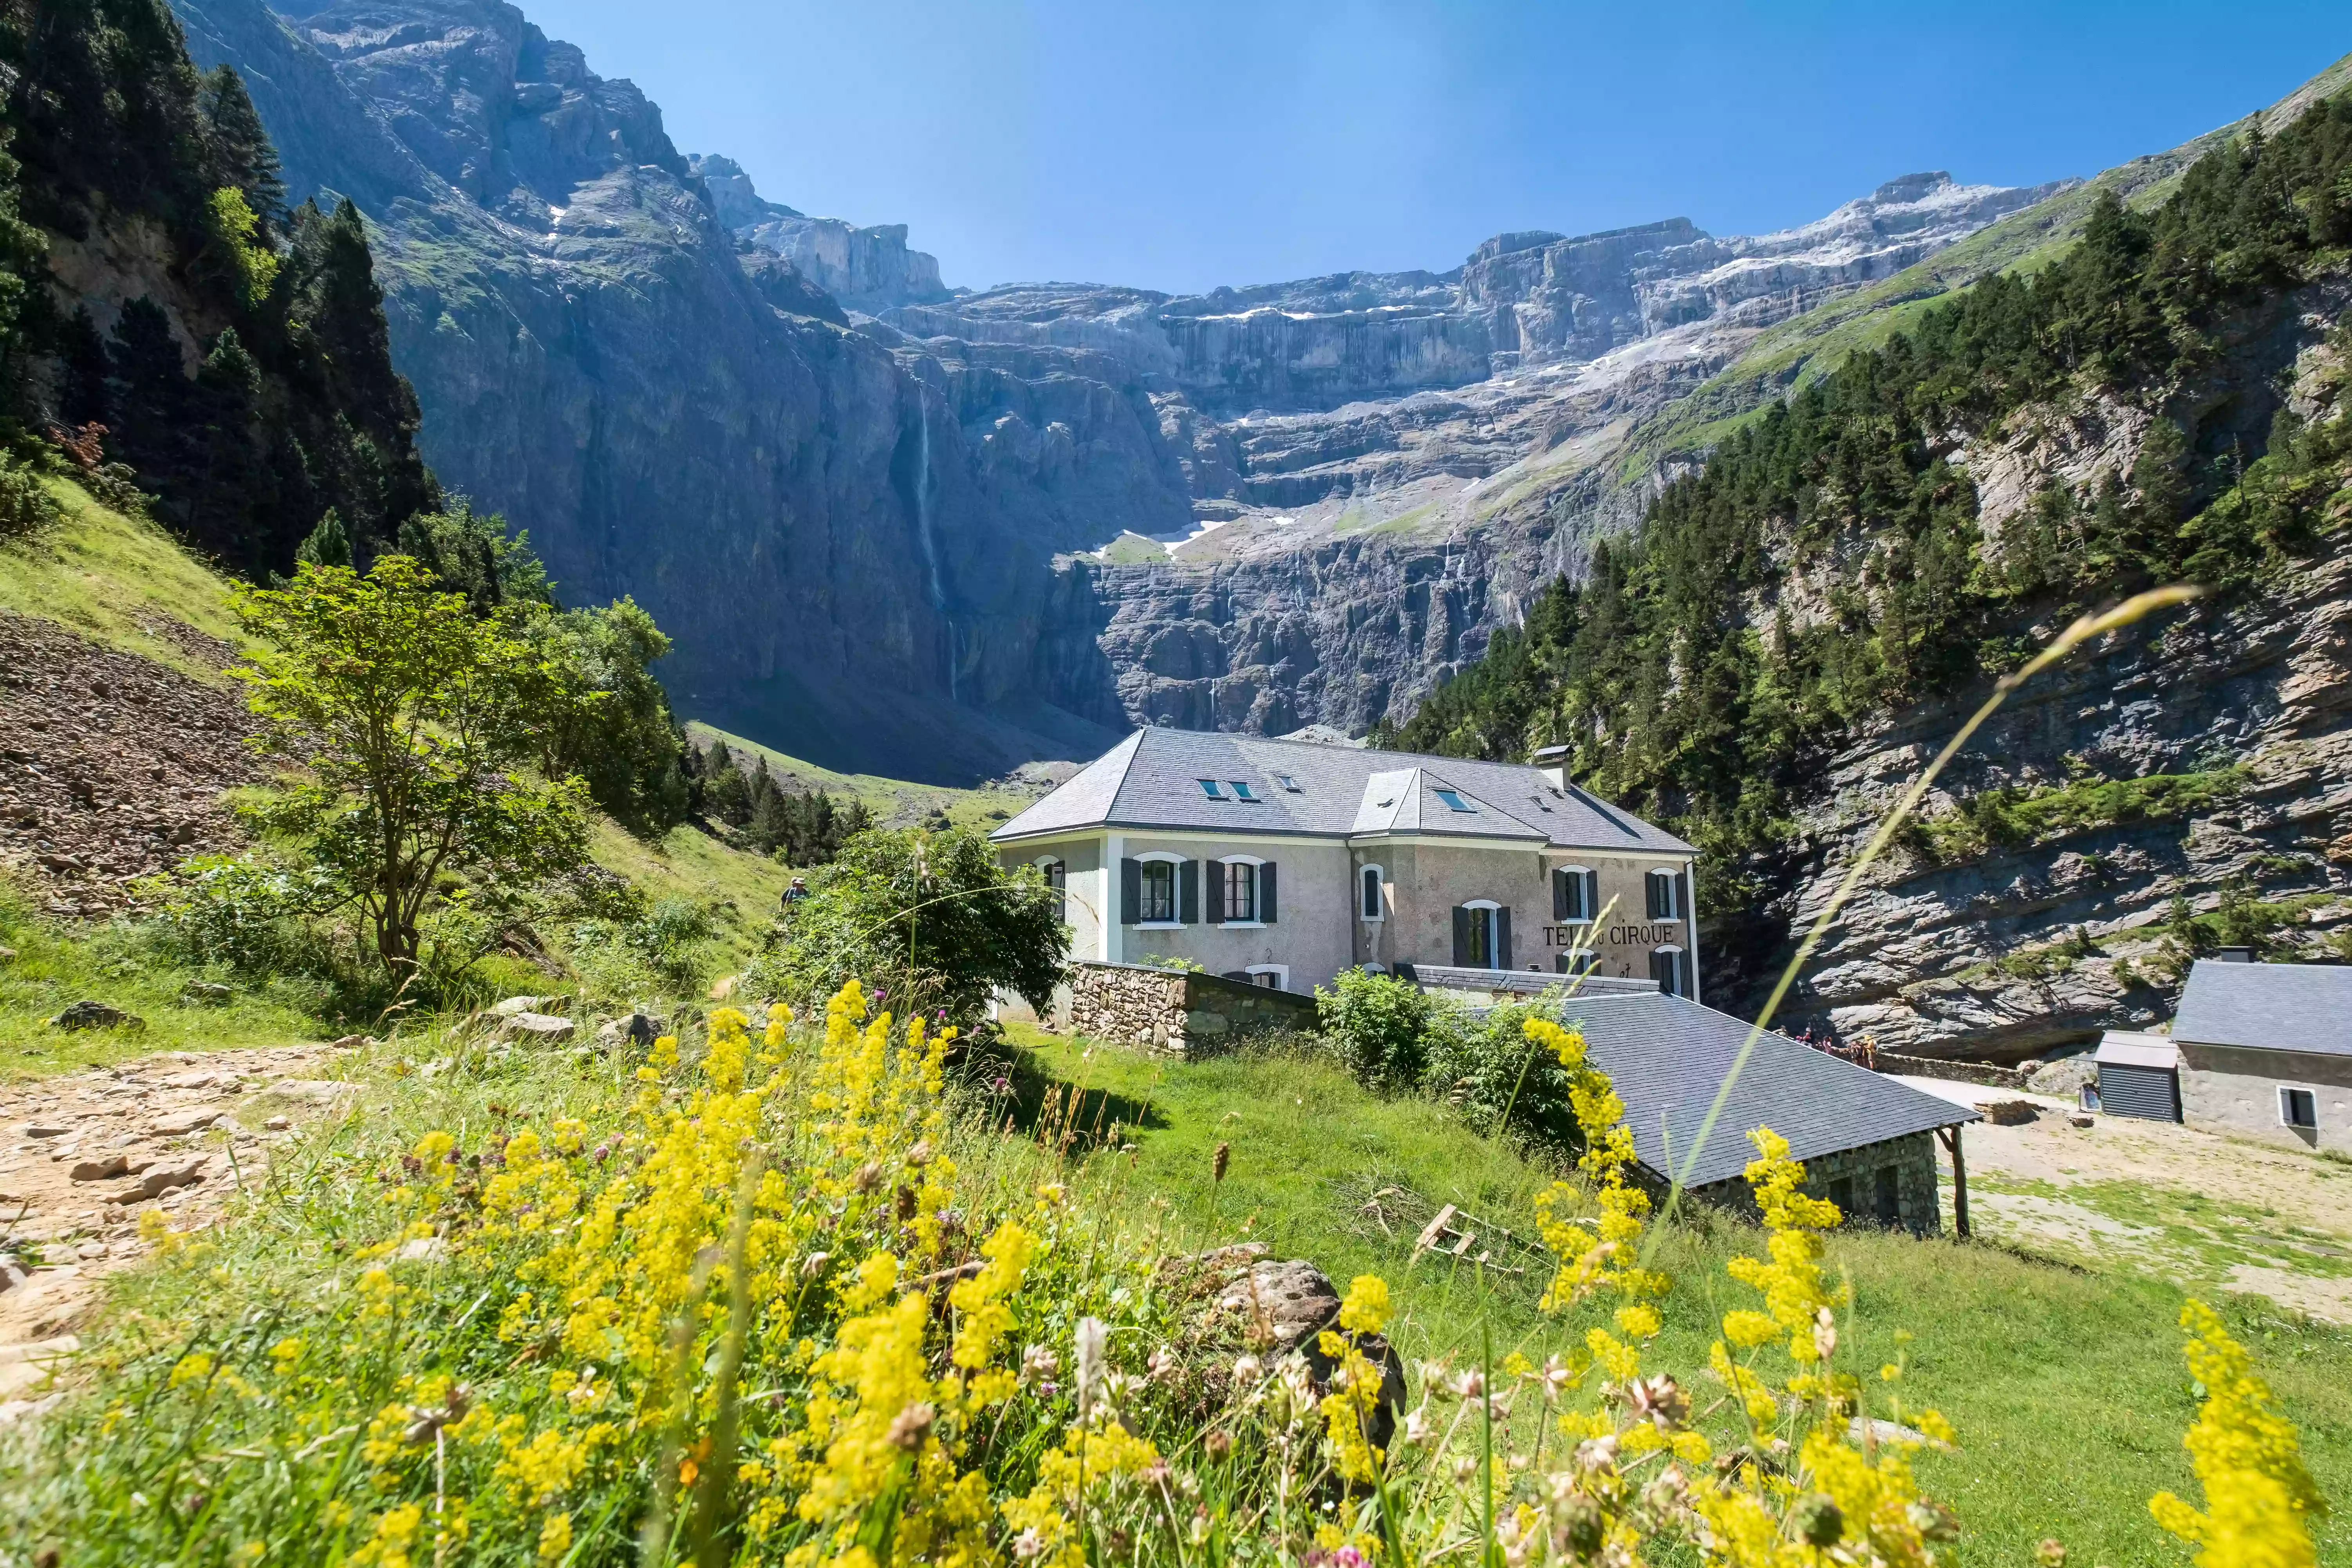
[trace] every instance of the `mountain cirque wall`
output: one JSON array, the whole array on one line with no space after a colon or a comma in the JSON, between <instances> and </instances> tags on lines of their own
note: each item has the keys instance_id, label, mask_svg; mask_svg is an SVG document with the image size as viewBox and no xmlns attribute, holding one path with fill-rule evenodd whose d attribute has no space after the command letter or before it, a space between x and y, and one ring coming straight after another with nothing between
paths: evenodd
<instances>
[{"instance_id":1,"label":"mountain cirque wall","mask_svg":"<svg viewBox=\"0 0 2352 1568\"><path fill-rule=\"evenodd\" d=\"M193 55L239 68L281 153L294 198L329 190L352 196L370 220L396 363L416 385L425 416L420 443L444 482L525 528L569 599L636 596L677 639L663 675L686 710L780 737L827 762L941 780L1000 771L1033 754L1086 751L1104 736L1063 709L1102 710L1108 668L1068 668L1072 691L1042 689L1033 666L1054 538L1033 537L1028 520L1053 508L968 449L941 395L872 340L843 329L839 309L780 258L744 255L638 89L593 74L577 48L548 37L499 0L352 0L273 14L257 0L180 0Z\"/></svg>"},{"instance_id":2,"label":"mountain cirque wall","mask_svg":"<svg viewBox=\"0 0 2352 1568\"><path fill-rule=\"evenodd\" d=\"M884 310L860 329L941 365L1017 362L1015 380L1076 375L1150 397L1164 448L1155 493L1139 463L1129 506L1094 509L1095 547L1125 531L1160 542L1063 559L1069 584L1053 602L1078 617L1046 628L1058 643L1092 635L1113 668L1125 721L1282 731L1313 722L1358 732L1382 717L1402 716L1553 574L1580 569L1591 540L1636 521L1658 476L1620 484L1607 471L1627 432L1727 364L1766 326L1895 274L1995 221L2066 188L1966 186L1939 173L1906 176L1814 223L1769 236L1715 238L1682 218L1579 238L1538 232L1497 236L1452 272L1352 273L1190 296L1086 284L1024 284ZM985 444L1008 411L1019 438L1038 428L1004 384L956 399L969 437ZM1164 502L1188 501L1192 530Z\"/></svg>"}]
</instances>

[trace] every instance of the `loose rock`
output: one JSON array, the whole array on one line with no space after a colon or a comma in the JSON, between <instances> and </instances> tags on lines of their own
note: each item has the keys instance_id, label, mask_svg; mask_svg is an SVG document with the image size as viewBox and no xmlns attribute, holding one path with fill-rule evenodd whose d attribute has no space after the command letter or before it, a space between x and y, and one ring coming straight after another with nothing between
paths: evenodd
<instances>
[{"instance_id":1,"label":"loose rock","mask_svg":"<svg viewBox=\"0 0 2352 1568\"><path fill-rule=\"evenodd\" d=\"M525 1011L509 1016L501 1032L506 1037L530 1044L555 1044L569 1040L576 1031L573 1022L567 1018Z\"/></svg>"},{"instance_id":2,"label":"loose rock","mask_svg":"<svg viewBox=\"0 0 2352 1568\"><path fill-rule=\"evenodd\" d=\"M130 1171L130 1163L126 1155L118 1153L103 1159L81 1161L74 1165L69 1173L72 1180L81 1182L109 1179L127 1174Z\"/></svg>"},{"instance_id":3,"label":"loose rock","mask_svg":"<svg viewBox=\"0 0 2352 1568\"><path fill-rule=\"evenodd\" d=\"M143 1020L109 1005L92 1000L82 1000L73 1004L47 1021L50 1026L71 1031L102 1028L143 1027Z\"/></svg>"}]
</instances>

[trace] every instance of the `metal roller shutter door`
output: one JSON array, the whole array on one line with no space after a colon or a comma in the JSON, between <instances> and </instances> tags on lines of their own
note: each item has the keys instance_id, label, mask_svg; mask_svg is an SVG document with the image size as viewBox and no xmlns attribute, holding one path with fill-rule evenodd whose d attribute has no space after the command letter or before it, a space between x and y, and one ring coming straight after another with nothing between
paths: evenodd
<instances>
[{"instance_id":1,"label":"metal roller shutter door","mask_svg":"<svg viewBox=\"0 0 2352 1568\"><path fill-rule=\"evenodd\" d=\"M2176 1069L2106 1062L2099 1064L2097 1070L2101 1110L2108 1114L2177 1122L2180 1120Z\"/></svg>"}]
</instances>

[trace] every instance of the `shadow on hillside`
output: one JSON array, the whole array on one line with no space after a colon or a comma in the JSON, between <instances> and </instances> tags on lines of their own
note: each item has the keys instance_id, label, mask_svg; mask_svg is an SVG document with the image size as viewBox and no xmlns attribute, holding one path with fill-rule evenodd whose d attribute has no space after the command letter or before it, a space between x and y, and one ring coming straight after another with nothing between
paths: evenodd
<instances>
[{"instance_id":1,"label":"shadow on hillside","mask_svg":"<svg viewBox=\"0 0 2352 1568\"><path fill-rule=\"evenodd\" d=\"M1165 1114L1149 1101L1107 1089L1082 1088L1051 1073L1033 1052L1001 1042L974 1056L966 1070L965 1089L970 1100L997 1125L1082 1152L1115 1142L1130 1131L1163 1129L1171 1125Z\"/></svg>"}]
</instances>

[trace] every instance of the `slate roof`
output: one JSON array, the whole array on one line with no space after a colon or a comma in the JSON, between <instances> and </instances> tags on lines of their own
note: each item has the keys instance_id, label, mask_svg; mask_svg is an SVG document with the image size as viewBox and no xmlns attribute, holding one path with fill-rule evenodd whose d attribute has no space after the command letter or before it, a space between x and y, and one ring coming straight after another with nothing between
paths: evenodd
<instances>
[{"instance_id":1,"label":"slate roof","mask_svg":"<svg viewBox=\"0 0 2352 1568\"><path fill-rule=\"evenodd\" d=\"M1571 848L1693 854L1692 846L1573 786L1559 791L1535 767L1320 744L1224 732L1141 729L1047 796L992 832L1000 842L1087 828L1156 829L1342 838L1366 832L1406 832L1506 839ZM1388 826L1359 826L1363 813L1383 811L1367 788L1381 774L1413 774L1413 789L1397 795ZM1454 813L1434 795L1437 788L1453 788L1474 804L1471 813ZM1256 799L1249 803L1230 797L1233 780L1246 781ZM1220 780L1220 800L1206 796L1198 780Z\"/></svg>"},{"instance_id":2,"label":"slate roof","mask_svg":"<svg viewBox=\"0 0 2352 1568\"><path fill-rule=\"evenodd\" d=\"M1981 1113L1929 1095L1769 1030L1760 1036L1686 1182L1694 1188L1739 1177L1755 1152L1747 1134L1767 1125L1788 1140L1792 1156L1806 1160L1906 1135L1979 1120ZM1699 1128L1752 1026L1742 1020L1678 996L1639 994L1575 995L1562 1011L1582 1029L1591 1060L1612 1077L1643 1164L1662 1174L1688 1162Z\"/></svg>"},{"instance_id":3,"label":"slate roof","mask_svg":"<svg viewBox=\"0 0 2352 1568\"><path fill-rule=\"evenodd\" d=\"M2175 1041L2352 1057L2352 967L2281 963L2252 963L2201 960L2194 962L2172 1026Z\"/></svg>"}]
</instances>

